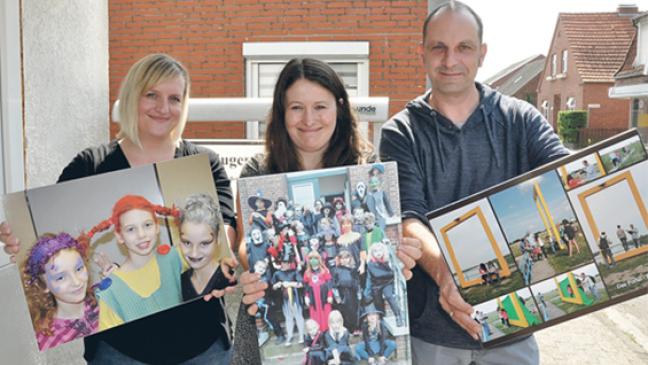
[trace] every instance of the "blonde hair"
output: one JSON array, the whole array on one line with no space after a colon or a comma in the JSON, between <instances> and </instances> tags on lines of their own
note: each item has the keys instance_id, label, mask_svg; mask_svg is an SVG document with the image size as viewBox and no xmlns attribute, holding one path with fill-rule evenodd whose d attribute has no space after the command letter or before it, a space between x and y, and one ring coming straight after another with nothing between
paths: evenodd
<instances>
[{"instance_id":1,"label":"blonde hair","mask_svg":"<svg viewBox=\"0 0 648 365\"><path fill-rule=\"evenodd\" d=\"M119 100L120 130L116 138L127 138L136 145L142 148L138 133L139 101L144 92L158 84L180 76L184 81L185 85L181 101L182 107L179 123L173 132L173 136L176 141L181 138L187 120L190 83L189 75L185 67L178 61L166 54L150 54L137 61L129 70L122 83L119 94Z\"/></svg>"}]
</instances>

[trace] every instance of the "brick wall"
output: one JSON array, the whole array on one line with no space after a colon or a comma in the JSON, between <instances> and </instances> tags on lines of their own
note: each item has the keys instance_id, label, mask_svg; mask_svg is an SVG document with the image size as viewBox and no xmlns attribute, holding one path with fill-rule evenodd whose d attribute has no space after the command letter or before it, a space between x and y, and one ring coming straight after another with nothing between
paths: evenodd
<instances>
[{"instance_id":1,"label":"brick wall","mask_svg":"<svg viewBox=\"0 0 648 365\"><path fill-rule=\"evenodd\" d=\"M415 49L420 40L421 27L427 11L427 1L312 1L268 0L264 1L238 0L171 1L167 0L110 0L109 5L110 93L111 106L116 99L121 81L128 69L136 60L149 53L162 52L171 54L187 66L192 77L192 97L245 97L245 67L242 49L242 42L301 41L368 41L370 45L370 96L390 96L390 114L396 113L411 99L425 90L424 72ZM186 138L245 138L245 128L242 122L226 123L189 123L185 133ZM113 122L110 129L114 133L117 127Z\"/></svg>"},{"instance_id":2,"label":"brick wall","mask_svg":"<svg viewBox=\"0 0 648 365\"><path fill-rule=\"evenodd\" d=\"M583 100L585 109L590 104L600 104L600 108L590 108L588 118L588 128L595 129L614 129L618 128L627 129L629 126L629 115L630 105L628 100L624 99L610 99L608 96L608 89L615 85L612 83L587 83L583 89Z\"/></svg>"}]
</instances>

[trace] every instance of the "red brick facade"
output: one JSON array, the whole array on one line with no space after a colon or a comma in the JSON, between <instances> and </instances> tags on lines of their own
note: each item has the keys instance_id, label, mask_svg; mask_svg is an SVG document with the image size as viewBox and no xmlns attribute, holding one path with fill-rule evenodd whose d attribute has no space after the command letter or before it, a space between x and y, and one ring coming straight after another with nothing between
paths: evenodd
<instances>
[{"instance_id":1,"label":"red brick facade","mask_svg":"<svg viewBox=\"0 0 648 365\"><path fill-rule=\"evenodd\" d=\"M187 66L192 77L192 97L245 97L245 62L242 52L242 42L339 41L369 41L369 96L390 96L390 114L396 113L411 99L425 90L425 78L423 68L415 50L421 38L421 26L427 12L427 1L306 1L274 0L259 1L245 0L197 1L141 0L110 0L109 5L110 96L111 105L116 99L121 81L131 64L148 53L163 52L171 54ZM245 138L244 122L226 123L189 123L185 133L186 138ZM117 126L113 123L111 129L113 134Z\"/></svg>"},{"instance_id":2,"label":"red brick facade","mask_svg":"<svg viewBox=\"0 0 648 365\"><path fill-rule=\"evenodd\" d=\"M587 129L627 129L630 107L628 100L608 98L608 89L614 85L613 76L622 63L632 38L632 23L629 17L621 17L614 13L582 13L580 14L561 14L558 20L552 42L548 53L544 71L539 81L537 107L544 114L543 102L548 104L547 118L555 129L558 111L567 109L567 101L572 96L575 101L575 110L589 110ZM567 73L562 72L563 67L562 50L568 50ZM552 57L555 53L557 59L555 76L552 72ZM601 36L598 32L611 35L604 40L611 44L604 44ZM596 47L589 46L595 43Z\"/></svg>"}]
</instances>

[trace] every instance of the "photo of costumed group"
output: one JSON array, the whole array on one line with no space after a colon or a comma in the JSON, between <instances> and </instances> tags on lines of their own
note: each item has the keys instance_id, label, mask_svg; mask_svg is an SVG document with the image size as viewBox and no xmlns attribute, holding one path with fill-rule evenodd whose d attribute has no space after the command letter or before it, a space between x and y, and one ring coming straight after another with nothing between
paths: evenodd
<instances>
[{"instance_id":1,"label":"photo of costumed group","mask_svg":"<svg viewBox=\"0 0 648 365\"><path fill-rule=\"evenodd\" d=\"M220 260L231 254L226 242L215 187L206 154L114 172L7 195L3 199L3 206L18 238L27 247L16 257L39 350L43 351L77 339L145 317L200 297L214 289L223 289L228 283L220 268ZM201 282L195 277L209 277L209 282ZM222 307L222 302L214 300L214 305ZM192 175L190 181L180 177Z\"/></svg>"},{"instance_id":2,"label":"photo of costumed group","mask_svg":"<svg viewBox=\"0 0 648 365\"><path fill-rule=\"evenodd\" d=\"M647 153L636 132L630 137L580 157L567 157L568 163L515 184L488 191L458 209L449 208L435 215L430 214L430 222L455 281L464 299L475 307L474 319L482 325L482 341L486 343L522 331L527 333L540 323L557 323L577 316L578 312L648 286L648 213L646 209L648 198L648 168Z\"/></svg>"},{"instance_id":3,"label":"photo of costumed group","mask_svg":"<svg viewBox=\"0 0 648 365\"><path fill-rule=\"evenodd\" d=\"M258 301L257 330L264 364L353 364L370 358L395 364L408 363L410 356L406 285L396 253L401 233L397 171L395 163L376 164L239 179L238 186L241 202L240 212L244 221L250 272L258 273L268 286L264 299Z\"/></svg>"}]
</instances>

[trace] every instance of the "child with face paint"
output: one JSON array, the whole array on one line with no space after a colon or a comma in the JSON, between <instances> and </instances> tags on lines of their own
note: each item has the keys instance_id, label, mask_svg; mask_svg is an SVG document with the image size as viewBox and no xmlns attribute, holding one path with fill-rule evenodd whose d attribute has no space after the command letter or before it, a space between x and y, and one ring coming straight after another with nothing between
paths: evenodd
<instances>
[{"instance_id":1,"label":"child with face paint","mask_svg":"<svg viewBox=\"0 0 648 365\"><path fill-rule=\"evenodd\" d=\"M349 344L349 333L345 327L343 318L340 312L336 310L334 310L330 313L328 321L329 329L325 334L326 352L328 364L334 364L338 365L345 364L353 364L353 358Z\"/></svg>"},{"instance_id":2,"label":"child with face paint","mask_svg":"<svg viewBox=\"0 0 648 365\"><path fill-rule=\"evenodd\" d=\"M340 311L349 330L353 333L358 332L358 316L359 300L360 276L357 270L352 253L345 249L341 249L337 257L337 265L333 270L333 281L335 305L335 309Z\"/></svg>"},{"instance_id":3,"label":"child with face paint","mask_svg":"<svg viewBox=\"0 0 648 365\"><path fill-rule=\"evenodd\" d=\"M363 341L357 344L355 348L356 359L359 361L363 360L367 360L369 364L376 364L381 365L386 363L386 359L396 350L396 344L394 340L388 338L389 334L388 330L382 318L383 312L377 309L373 305L369 305L363 314L364 320L362 326Z\"/></svg>"},{"instance_id":4,"label":"child with face paint","mask_svg":"<svg viewBox=\"0 0 648 365\"><path fill-rule=\"evenodd\" d=\"M114 226L116 240L127 249L127 259L107 277L109 285L96 292L99 308L99 329L103 330L152 314L179 304L182 300L181 281L181 274L184 268L179 251L167 245L158 246L159 232L158 215L178 217L180 211L153 204L143 197L135 195L127 195L118 200L113 208L112 217L92 228L83 238L89 241L94 234Z\"/></svg>"},{"instance_id":5,"label":"child with face paint","mask_svg":"<svg viewBox=\"0 0 648 365\"><path fill-rule=\"evenodd\" d=\"M327 330L328 326L328 317L331 310L331 304L333 301L333 293L331 285L331 275L329 271L322 261L321 256L315 251L311 251L308 256L308 265L304 274L305 296L305 304L309 310L309 317L317 322L323 331Z\"/></svg>"},{"instance_id":6,"label":"child with face paint","mask_svg":"<svg viewBox=\"0 0 648 365\"><path fill-rule=\"evenodd\" d=\"M398 302L396 293L394 289L395 273L390 263L388 248L383 242L373 244L369 252L369 257L367 265L367 274L365 292L364 294L365 298L371 298L377 309L384 313L385 309L384 299L388 301L390 306L396 317L397 326L404 326L405 322Z\"/></svg>"},{"instance_id":7,"label":"child with face paint","mask_svg":"<svg viewBox=\"0 0 648 365\"><path fill-rule=\"evenodd\" d=\"M276 246L271 247L267 250L275 261L282 262L286 261L291 263L293 269L301 270L303 262L298 248L296 235L288 223L283 223L278 227L279 233Z\"/></svg>"},{"instance_id":8,"label":"child with face paint","mask_svg":"<svg viewBox=\"0 0 648 365\"><path fill-rule=\"evenodd\" d=\"M264 235L258 227L254 227L251 231L248 238L246 245L249 265L250 269L252 270L257 262L262 261L268 263L270 260L270 255L268 250L270 249L271 245L270 241Z\"/></svg>"},{"instance_id":9,"label":"child with face paint","mask_svg":"<svg viewBox=\"0 0 648 365\"><path fill-rule=\"evenodd\" d=\"M86 262L87 246L82 244L66 233L61 233L57 235L43 235L31 249L26 259L23 271L24 283L24 288L33 322L39 348L42 351L96 332L98 328L98 309L96 301L92 294Z\"/></svg>"},{"instance_id":10,"label":"child with face paint","mask_svg":"<svg viewBox=\"0 0 648 365\"><path fill-rule=\"evenodd\" d=\"M324 205L322 209L322 215L318 223L320 233L321 232L329 227L324 226L323 220L327 219L333 229L335 230L336 236L340 236L340 230L339 223L336 218L334 208L332 204L327 202Z\"/></svg>"},{"instance_id":11,"label":"child with face paint","mask_svg":"<svg viewBox=\"0 0 648 365\"><path fill-rule=\"evenodd\" d=\"M280 230L280 227L285 225L288 219L287 215L288 205L286 198L280 198L275 201L275 207L274 211L272 215L273 223L275 229Z\"/></svg>"},{"instance_id":12,"label":"child with face paint","mask_svg":"<svg viewBox=\"0 0 648 365\"><path fill-rule=\"evenodd\" d=\"M303 363L305 365L326 365L326 350L323 331L321 331L318 323L312 319L308 319L305 323L306 334L305 341L306 346L303 351L306 353L305 359Z\"/></svg>"}]
</instances>

